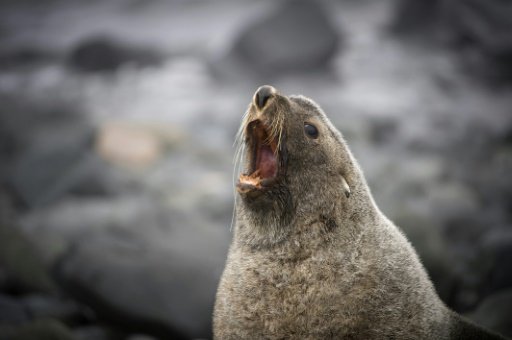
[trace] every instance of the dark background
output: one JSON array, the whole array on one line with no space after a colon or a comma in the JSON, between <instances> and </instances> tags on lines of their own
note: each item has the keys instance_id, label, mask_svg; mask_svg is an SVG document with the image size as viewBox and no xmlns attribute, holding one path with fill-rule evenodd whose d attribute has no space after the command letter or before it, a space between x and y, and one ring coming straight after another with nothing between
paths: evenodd
<instances>
[{"instance_id":1,"label":"dark background","mask_svg":"<svg viewBox=\"0 0 512 340\"><path fill-rule=\"evenodd\" d=\"M319 103L343 134L360 162L381 210L403 230L419 253L442 299L453 309L486 326L512 336L512 2L500 0L220 1L210 2L193 0L31 1L1 1L0 6L0 339L182 339L209 338L214 295L229 243L233 196L233 140L241 117L258 85L271 84L286 94L305 94Z\"/></svg>"}]
</instances>

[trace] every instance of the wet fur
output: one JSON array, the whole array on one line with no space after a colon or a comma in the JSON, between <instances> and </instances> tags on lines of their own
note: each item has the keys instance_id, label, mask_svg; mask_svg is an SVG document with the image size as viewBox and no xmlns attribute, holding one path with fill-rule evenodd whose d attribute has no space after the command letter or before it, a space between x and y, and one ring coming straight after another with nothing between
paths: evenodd
<instances>
[{"instance_id":1,"label":"wet fur","mask_svg":"<svg viewBox=\"0 0 512 340\"><path fill-rule=\"evenodd\" d=\"M223 339L450 339L486 334L491 338L495 337L464 321L441 302L414 250L399 229L380 212L373 199L362 172L341 135L314 102L302 96L287 97L278 95L266 107L268 120L276 112L282 116L279 129L287 159L286 174L274 189L255 199L237 197L234 236L217 294L214 315L214 338ZM304 135L304 121L314 124L319 129L319 139L313 140ZM242 124L242 140L244 127L254 115L255 106L251 104ZM350 189L350 195L345 194L347 185Z\"/></svg>"}]
</instances>

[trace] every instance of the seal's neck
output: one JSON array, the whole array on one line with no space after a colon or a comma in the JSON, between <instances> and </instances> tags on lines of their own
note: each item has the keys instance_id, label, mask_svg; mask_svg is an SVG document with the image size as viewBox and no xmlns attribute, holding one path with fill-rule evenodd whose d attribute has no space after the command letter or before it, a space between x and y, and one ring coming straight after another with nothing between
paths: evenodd
<instances>
[{"instance_id":1,"label":"seal's neck","mask_svg":"<svg viewBox=\"0 0 512 340\"><path fill-rule=\"evenodd\" d=\"M292 176L289 180L288 186L292 188L303 188L310 185L321 190L297 190L291 194L292 205L287 206L284 212L279 204L270 204L259 211L254 211L254 206L248 207L242 199L237 200L236 212L235 243L255 249L266 249L297 242L300 238L309 239L317 239L316 243L321 243L323 239L327 244L331 238L329 233L335 233L342 234L341 238L350 242L352 238L356 238L366 228L376 225L381 214L374 201L369 188L357 163L353 160L351 171L347 171L344 177L338 174L327 174L331 181L320 178L309 183L302 183L298 177ZM344 189L343 179L349 185L350 191L348 195Z\"/></svg>"}]
</instances>

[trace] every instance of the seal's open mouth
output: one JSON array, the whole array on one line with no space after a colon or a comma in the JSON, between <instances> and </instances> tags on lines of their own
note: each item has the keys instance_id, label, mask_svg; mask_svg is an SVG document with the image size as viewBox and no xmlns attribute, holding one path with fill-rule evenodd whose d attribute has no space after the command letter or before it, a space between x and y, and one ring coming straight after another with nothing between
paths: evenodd
<instances>
[{"instance_id":1,"label":"seal's open mouth","mask_svg":"<svg viewBox=\"0 0 512 340\"><path fill-rule=\"evenodd\" d=\"M240 193L246 193L251 191L263 189L272 185L275 181L278 175L279 170L278 147L278 141L274 138L272 138L265 124L260 120L253 120L248 126L246 131L248 140L249 174L241 174L238 182L237 189Z\"/></svg>"}]
</instances>

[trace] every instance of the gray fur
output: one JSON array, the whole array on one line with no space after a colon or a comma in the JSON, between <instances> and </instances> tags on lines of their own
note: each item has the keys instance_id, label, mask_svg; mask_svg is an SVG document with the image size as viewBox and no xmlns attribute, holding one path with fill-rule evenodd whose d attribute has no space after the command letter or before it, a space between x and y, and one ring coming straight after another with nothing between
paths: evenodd
<instances>
[{"instance_id":1,"label":"gray fur","mask_svg":"<svg viewBox=\"0 0 512 340\"><path fill-rule=\"evenodd\" d=\"M384 216L375 204L362 172L341 134L330 122L321 109L311 100L301 96L284 96L276 93L264 109L263 116L270 121L278 114L284 115L283 131L288 162L286 176L273 190L256 199L250 199L242 195L237 199L235 230L226 265L217 293L214 315L214 339L456 339L473 334L484 334L477 327L471 326L446 307L438 297L414 249L396 226ZM304 135L304 121L314 124L319 129L319 139L313 140ZM245 124L259 114L252 104L247 114Z\"/></svg>"}]
</instances>

